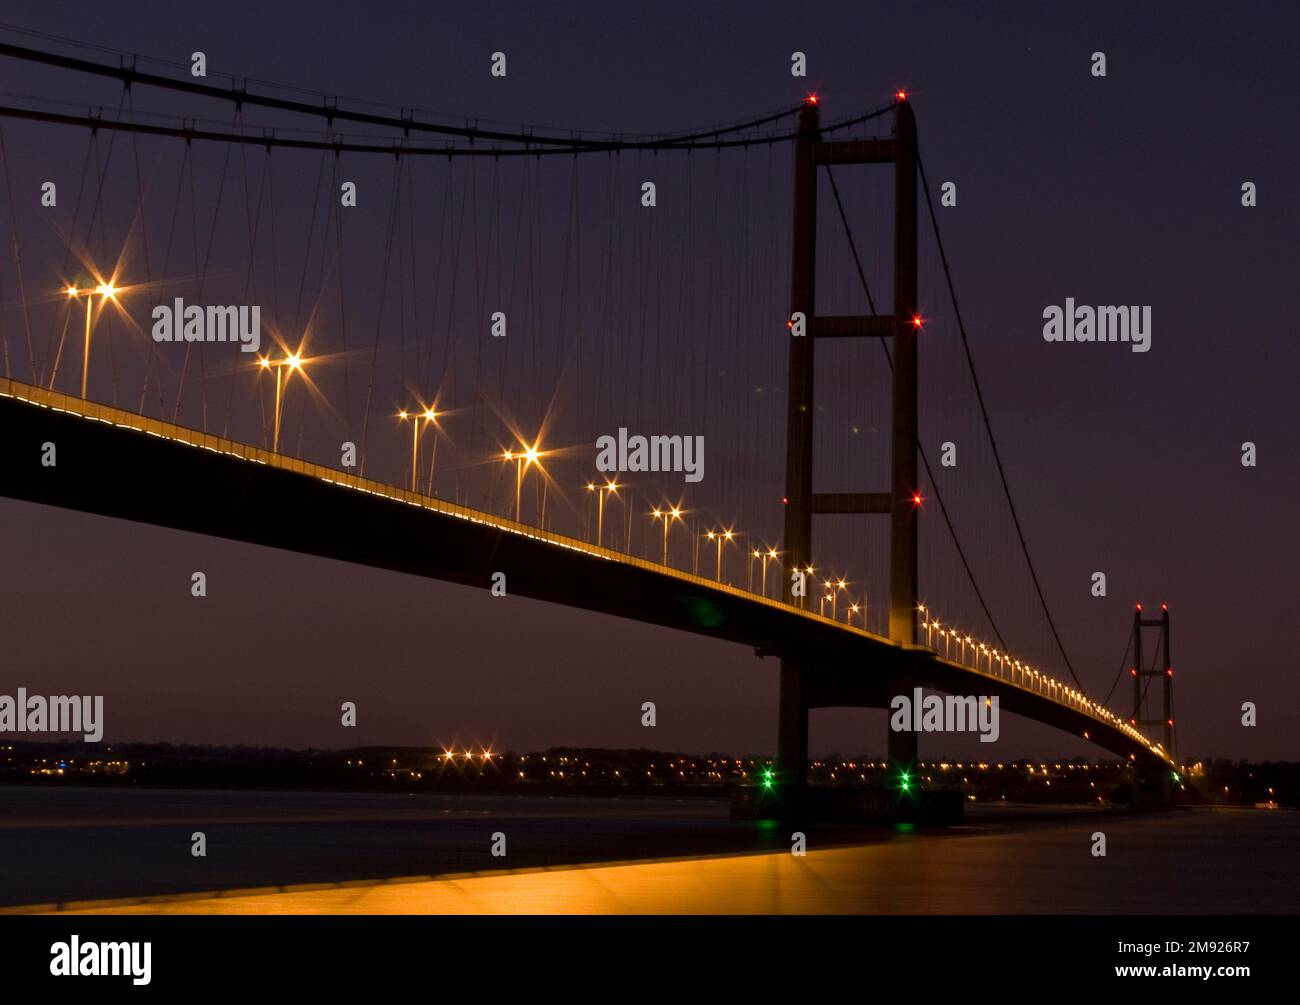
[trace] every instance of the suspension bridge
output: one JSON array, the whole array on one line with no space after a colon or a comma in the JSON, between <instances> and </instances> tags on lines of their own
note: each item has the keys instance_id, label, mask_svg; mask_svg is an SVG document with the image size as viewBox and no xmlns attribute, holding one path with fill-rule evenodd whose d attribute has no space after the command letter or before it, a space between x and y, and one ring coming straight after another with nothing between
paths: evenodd
<instances>
[{"instance_id":1,"label":"suspension bridge","mask_svg":"<svg viewBox=\"0 0 1300 1005\"><path fill-rule=\"evenodd\" d=\"M740 643L781 663L777 786L803 786L811 708L881 706L917 687L985 698L1130 759L1145 792L1166 794L1175 763L1168 616L1136 616L1122 667L1134 680L1133 706L1116 711L1086 690L1069 659L1028 548L960 310L907 93L871 110L824 122L820 98L727 125L660 134L584 133L460 119L236 78L192 77L179 65L43 38L41 46L0 42L0 56L31 69L30 95L0 106L0 132L11 255L3 271L2 496L354 562L575 607ZM626 429L671 437L698 434L711 451L699 487L672 472L595 471L596 440ZM187 329L186 301L198 322L257 304L266 323L255 351ZM917 763L917 733L890 731L889 758L905 779ZM1040 660L1017 654L993 609L1036 633ZM115 88L116 106L67 97L83 84ZM950 470L931 461L939 444L962 443L963 465ZM1163 716L1144 712L1151 679L1165 685ZM81 168L42 152L84 142ZM159 340L154 323L175 303L176 338ZM1140 646L1143 627L1163 635L1148 669ZM136 107L141 93L166 96L168 105ZM893 287L888 312L876 310L882 287Z\"/></svg>"}]
</instances>

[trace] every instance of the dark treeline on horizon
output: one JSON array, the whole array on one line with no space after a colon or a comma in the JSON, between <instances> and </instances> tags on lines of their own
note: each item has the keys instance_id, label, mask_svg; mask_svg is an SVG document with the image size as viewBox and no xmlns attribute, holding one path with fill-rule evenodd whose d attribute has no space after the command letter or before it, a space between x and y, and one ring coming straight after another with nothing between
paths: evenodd
<instances>
[{"instance_id":1,"label":"dark treeline on horizon","mask_svg":"<svg viewBox=\"0 0 1300 1005\"><path fill-rule=\"evenodd\" d=\"M110 744L90 755L80 742L12 742L0 744L0 784L98 785L197 788L349 790L353 791L607 795L687 795L704 798L725 798L733 787L752 784L771 757L712 753L701 755L637 748L556 747L524 753L400 746L370 746L333 750L143 743ZM917 765L923 787L960 788L974 802L1045 803L1126 803L1129 765L1117 759L1068 758L983 760L932 755ZM1181 803L1229 806L1300 807L1300 762L1258 762L1207 759L1190 763L1179 778ZM835 755L810 761L809 779L815 785L845 788L886 784L886 765L880 757Z\"/></svg>"}]
</instances>

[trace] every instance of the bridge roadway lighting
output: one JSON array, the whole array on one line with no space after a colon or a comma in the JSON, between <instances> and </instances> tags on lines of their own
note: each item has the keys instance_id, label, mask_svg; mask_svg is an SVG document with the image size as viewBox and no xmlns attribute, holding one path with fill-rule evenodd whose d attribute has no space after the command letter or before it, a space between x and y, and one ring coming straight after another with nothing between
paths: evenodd
<instances>
[{"instance_id":1,"label":"bridge roadway lighting","mask_svg":"<svg viewBox=\"0 0 1300 1005\"><path fill-rule=\"evenodd\" d=\"M523 444L521 449L517 451L509 449L505 450L502 455L504 462L509 463L513 461L516 465L516 508L515 521L521 523L521 492L523 473L530 466L536 463L540 468L540 458L546 455L539 449L535 441L532 445Z\"/></svg>"},{"instance_id":2,"label":"bridge roadway lighting","mask_svg":"<svg viewBox=\"0 0 1300 1005\"><path fill-rule=\"evenodd\" d=\"M503 452L503 461L507 463L514 461L517 469L516 480L516 507L515 518L516 522L520 522L522 468L523 460L522 454L516 455L509 449Z\"/></svg>"},{"instance_id":3,"label":"bridge roadway lighting","mask_svg":"<svg viewBox=\"0 0 1300 1005\"><path fill-rule=\"evenodd\" d=\"M799 598L799 602L798 606L802 608L806 606L807 596L807 581L812 577L815 570L814 566L810 562L803 571L804 577L802 594ZM796 574L799 571L796 563L793 570Z\"/></svg>"},{"instance_id":4,"label":"bridge roadway lighting","mask_svg":"<svg viewBox=\"0 0 1300 1005\"><path fill-rule=\"evenodd\" d=\"M836 620L836 600L838 592L846 590L847 584L843 577L833 583L833 589L831 590L832 608L832 620Z\"/></svg>"},{"instance_id":5,"label":"bridge roadway lighting","mask_svg":"<svg viewBox=\"0 0 1300 1005\"><path fill-rule=\"evenodd\" d=\"M119 288L110 281L105 283L100 283L93 289L86 289L86 308L85 329L83 349L83 371L81 389L81 396L84 400L87 394L88 376L88 365L92 331L93 303L93 296L98 294L101 298L101 306L104 299L116 299ZM69 285L64 291L67 296L74 299L80 295L81 291L74 285Z\"/></svg>"},{"instance_id":6,"label":"bridge roadway lighting","mask_svg":"<svg viewBox=\"0 0 1300 1005\"><path fill-rule=\"evenodd\" d=\"M299 353L286 354L281 360L272 360L267 357L259 357L259 362L262 370L275 369L276 392L273 422L273 440L272 453L278 452L278 440L281 422L283 394L287 391L288 376L303 368L304 360ZM288 367L289 375L282 378L281 372L284 367Z\"/></svg>"},{"instance_id":7,"label":"bridge roadway lighting","mask_svg":"<svg viewBox=\"0 0 1300 1005\"><path fill-rule=\"evenodd\" d=\"M722 582L722 550L724 543L732 541L734 537L733 531L729 529L717 532L711 530L705 535L708 540L716 542L716 573L715 577L718 582Z\"/></svg>"},{"instance_id":8,"label":"bridge roadway lighting","mask_svg":"<svg viewBox=\"0 0 1300 1005\"><path fill-rule=\"evenodd\" d=\"M589 492L596 491L598 498L598 525L597 546L602 547L603 527L603 509L606 492L616 495L619 487L616 480L607 479L605 486L598 486L593 483L588 483L587 488Z\"/></svg>"},{"instance_id":9,"label":"bridge roadway lighting","mask_svg":"<svg viewBox=\"0 0 1300 1005\"><path fill-rule=\"evenodd\" d=\"M762 595L766 597L766 571L768 559L775 560L778 558L778 554L773 548L768 548L767 552L761 556L761 577Z\"/></svg>"},{"instance_id":10,"label":"bridge roadway lighting","mask_svg":"<svg viewBox=\"0 0 1300 1005\"><path fill-rule=\"evenodd\" d=\"M92 302L92 292L88 290L87 293L84 342L83 351L83 374L81 388L81 397L85 400L87 387L88 361L91 332ZM69 285L65 290L65 294L70 298L74 299L79 296L80 290L74 285Z\"/></svg>"},{"instance_id":11,"label":"bridge roadway lighting","mask_svg":"<svg viewBox=\"0 0 1300 1005\"><path fill-rule=\"evenodd\" d=\"M662 564L668 566L668 536L670 527L673 521L681 521L682 510L678 506L662 509L657 507L651 512L652 519L662 520L664 525L663 542L663 553Z\"/></svg>"},{"instance_id":12,"label":"bridge roadway lighting","mask_svg":"<svg viewBox=\"0 0 1300 1005\"><path fill-rule=\"evenodd\" d=\"M852 616L860 612L860 607L856 602L850 606L846 612L846 623L852 626Z\"/></svg>"},{"instance_id":13,"label":"bridge roadway lighting","mask_svg":"<svg viewBox=\"0 0 1300 1005\"><path fill-rule=\"evenodd\" d=\"M413 426L412 453L411 470L411 491L416 493L418 482L418 449L420 425L422 419L426 424L433 423L439 414L430 407L421 412L408 412L405 408L399 411L396 416L402 421L412 420Z\"/></svg>"}]
</instances>

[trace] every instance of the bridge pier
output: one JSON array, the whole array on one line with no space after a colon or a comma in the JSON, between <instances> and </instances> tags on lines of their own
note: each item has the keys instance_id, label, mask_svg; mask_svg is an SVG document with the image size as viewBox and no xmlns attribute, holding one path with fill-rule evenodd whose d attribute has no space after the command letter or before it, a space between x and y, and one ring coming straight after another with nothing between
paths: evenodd
<instances>
[{"instance_id":1,"label":"bridge pier","mask_svg":"<svg viewBox=\"0 0 1300 1005\"><path fill-rule=\"evenodd\" d=\"M887 743L888 760L892 771L898 776L905 775L909 778L915 778L915 767L919 757L918 733L910 731L906 732L887 729L888 734Z\"/></svg>"},{"instance_id":2,"label":"bridge pier","mask_svg":"<svg viewBox=\"0 0 1300 1005\"><path fill-rule=\"evenodd\" d=\"M888 674L888 685L882 690L877 686L866 693L846 682L842 673L824 674L810 681L803 663L783 657L780 668L777 759L771 795L788 811L793 812L805 804L808 786L807 771L809 752L809 715L812 707L860 706L889 708L890 697L897 694L911 694L920 677L914 668L900 668ZM890 728L887 714L886 721L889 780L885 783L903 798L916 791L920 736L914 731L896 731Z\"/></svg>"},{"instance_id":3,"label":"bridge pier","mask_svg":"<svg viewBox=\"0 0 1300 1005\"><path fill-rule=\"evenodd\" d=\"M919 759L919 734L915 731L895 731L890 724L890 701L894 695L911 695L921 678L915 671L900 670L890 675L888 692L890 697L886 699L886 711L887 753L889 769L887 784L897 788L900 803L906 801L909 795L915 793L917 785L917 763Z\"/></svg>"},{"instance_id":4,"label":"bridge pier","mask_svg":"<svg viewBox=\"0 0 1300 1005\"><path fill-rule=\"evenodd\" d=\"M1172 807L1174 800L1174 787L1172 774L1165 764L1158 762L1134 764L1132 771L1132 806L1146 808Z\"/></svg>"},{"instance_id":5,"label":"bridge pier","mask_svg":"<svg viewBox=\"0 0 1300 1005\"><path fill-rule=\"evenodd\" d=\"M780 670L778 742L776 780L783 796L798 799L806 787L808 755L808 723L809 709L802 667L793 661L782 658Z\"/></svg>"}]
</instances>

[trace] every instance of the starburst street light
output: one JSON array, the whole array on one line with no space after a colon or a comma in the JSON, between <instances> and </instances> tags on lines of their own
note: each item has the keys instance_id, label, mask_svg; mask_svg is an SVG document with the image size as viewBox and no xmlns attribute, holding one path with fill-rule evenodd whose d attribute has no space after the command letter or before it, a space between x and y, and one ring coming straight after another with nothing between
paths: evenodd
<instances>
[{"instance_id":1,"label":"starburst street light","mask_svg":"<svg viewBox=\"0 0 1300 1005\"><path fill-rule=\"evenodd\" d=\"M528 466L535 464L541 467L540 460L546 453L538 448L538 440L531 445L523 444L521 449L517 450L507 449L503 451L502 458L505 463L515 462L516 468L516 509L515 518L516 522L521 522L521 492L523 475Z\"/></svg>"},{"instance_id":2,"label":"starburst street light","mask_svg":"<svg viewBox=\"0 0 1300 1005\"><path fill-rule=\"evenodd\" d=\"M763 564L763 596L767 597L767 565L768 559L776 560L777 554L775 548L768 548L767 553L761 556Z\"/></svg>"},{"instance_id":3,"label":"starburst street light","mask_svg":"<svg viewBox=\"0 0 1300 1005\"><path fill-rule=\"evenodd\" d=\"M838 591L846 591L847 583L842 577L827 585L834 588L830 590L832 603L832 620L836 620L836 603Z\"/></svg>"},{"instance_id":4,"label":"starburst street light","mask_svg":"<svg viewBox=\"0 0 1300 1005\"><path fill-rule=\"evenodd\" d=\"M420 424L422 420L427 424L434 423L439 414L431 407L427 407L422 411L408 411L403 409L398 412L398 418L402 421L412 420L413 430L411 472L411 492L418 492L418 447L420 431ZM436 455L436 440L435 442L435 457ZM432 479L432 469L429 475Z\"/></svg>"},{"instance_id":5,"label":"starburst street light","mask_svg":"<svg viewBox=\"0 0 1300 1005\"><path fill-rule=\"evenodd\" d=\"M725 530L716 532L711 530L706 534L706 538L711 541L715 541L717 546L716 574L715 577L718 582L722 582L722 550L724 544L734 539L734 534L732 530L727 529Z\"/></svg>"},{"instance_id":6,"label":"starburst street light","mask_svg":"<svg viewBox=\"0 0 1300 1005\"><path fill-rule=\"evenodd\" d=\"M521 512L521 491L523 456L521 453L517 455L508 448L503 453L502 458L505 463L510 463L513 461L516 465L516 505L515 518L516 522L521 522L520 518Z\"/></svg>"},{"instance_id":7,"label":"starburst street light","mask_svg":"<svg viewBox=\"0 0 1300 1005\"><path fill-rule=\"evenodd\" d=\"M617 495L619 486L615 480L606 479L606 485L598 486L594 483L587 483L588 492L596 492L598 496L598 525L597 546L602 547L603 529L603 510L606 493Z\"/></svg>"},{"instance_id":8,"label":"starburst street light","mask_svg":"<svg viewBox=\"0 0 1300 1005\"><path fill-rule=\"evenodd\" d=\"M84 291L86 295L86 307L85 330L83 349L83 369L81 389L81 397L85 400L87 393L89 356L92 332L93 296L97 295L101 296L101 307L104 300L109 299L115 300L120 289L111 281L100 283L93 289L88 288ZM70 298L76 298L83 292L70 283L63 292Z\"/></svg>"},{"instance_id":9,"label":"starburst street light","mask_svg":"<svg viewBox=\"0 0 1300 1005\"><path fill-rule=\"evenodd\" d=\"M278 439L280 430L283 398L287 390L288 378L293 372L303 369L305 361L299 352L284 355L280 360L273 360L268 357L259 357L259 363L262 371L274 369L276 382L276 393L273 420L273 437L272 452L278 452ZM288 374L283 376L281 371L288 368Z\"/></svg>"},{"instance_id":10,"label":"starburst street light","mask_svg":"<svg viewBox=\"0 0 1300 1005\"><path fill-rule=\"evenodd\" d=\"M799 605L801 608L807 605L807 585L808 581L813 580L813 575L815 568L810 562L800 574L797 564L794 567L794 574L802 576L802 581L803 589L799 596Z\"/></svg>"},{"instance_id":11,"label":"starburst street light","mask_svg":"<svg viewBox=\"0 0 1300 1005\"><path fill-rule=\"evenodd\" d=\"M681 521L682 511L678 505L661 509L657 507L652 510L651 517L656 520L662 520L664 525L663 544L663 564L668 566L668 536L670 527L673 521Z\"/></svg>"}]
</instances>

